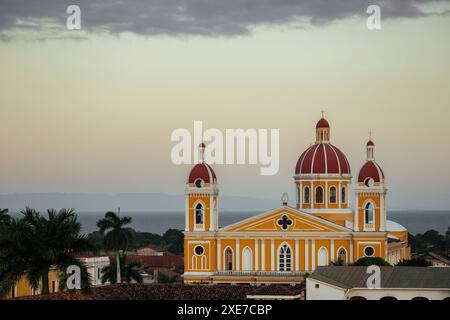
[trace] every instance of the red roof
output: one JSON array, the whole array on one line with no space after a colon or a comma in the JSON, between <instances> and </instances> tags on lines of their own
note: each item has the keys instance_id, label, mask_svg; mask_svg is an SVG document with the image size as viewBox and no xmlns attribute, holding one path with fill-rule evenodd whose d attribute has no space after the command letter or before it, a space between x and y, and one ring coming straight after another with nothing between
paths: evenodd
<instances>
[{"instance_id":1,"label":"red roof","mask_svg":"<svg viewBox=\"0 0 450 320\"><path fill-rule=\"evenodd\" d=\"M295 174L350 174L351 171L349 163L345 155L336 147L329 143L317 143L306 150L300 157L296 165Z\"/></svg>"},{"instance_id":2,"label":"red roof","mask_svg":"<svg viewBox=\"0 0 450 320\"><path fill-rule=\"evenodd\" d=\"M146 256L132 255L128 255L126 259L127 262L137 262L141 263L144 267L149 268L161 268L166 267L164 268L180 267L180 268L184 266L184 257L178 255L156 256ZM115 261L115 257L110 257L110 260Z\"/></svg>"},{"instance_id":3,"label":"red roof","mask_svg":"<svg viewBox=\"0 0 450 320\"><path fill-rule=\"evenodd\" d=\"M382 170L379 165L375 162L370 160L366 162L360 170L358 177L358 182L363 182L368 178L372 178L375 182L379 182L384 179L384 174Z\"/></svg>"},{"instance_id":4,"label":"red roof","mask_svg":"<svg viewBox=\"0 0 450 320\"><path fill-rule=\"evenodd\" d=\"M188 179L188 183L194 183L196 179L201 179L206 183L213 183L216 178L215 172L213 170L208 164L204 163L199 163L193 167L191 171Z\"/></svg>"},{"instance_id":5,"label":"red roof","mask_svg":"<svg viewBox=\"0 0 450 320\"><path fill-rule=\"evenodd\" d=\"M316 127L317 128L328 128L330 127L328 121L326 119L322 118L317 122Z\"/></svg>"},{"instance_id":6,"label":"red roof","mask_svg":"<svg viewBox=\"0 0 450 320\"><path fill-rule=\"evenodd\" d=\"M367 146L374 146L374 142L371 140L370 139L367 143Z\"/></svg>"}]
</instances>

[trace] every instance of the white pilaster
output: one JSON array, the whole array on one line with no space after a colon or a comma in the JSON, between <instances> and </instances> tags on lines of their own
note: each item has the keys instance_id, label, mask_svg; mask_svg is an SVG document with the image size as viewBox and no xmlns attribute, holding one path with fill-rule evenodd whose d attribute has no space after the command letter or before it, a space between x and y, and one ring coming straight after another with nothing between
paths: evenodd
<instances>
[{"instance_id":1,"label":"white pilaster","mask_svg":"<svg viewBox=\"0 0 450 320\"><path fill-rule=\"evenodd\" d=\"M354 222L354 231L359 231L359 198L358 200L359 195L357 194L356 193L355 205Z\"/></svg>"},{"instance_id":2,"label":"white pilaster","mask_svg":"<svg viewBox=\"0 0 450 320\"><path fill-rule=\"evenodd\" d=\"M274 260L275 252L274 243L274 239L272 239L271 242L271 271L275 271L275 258Z\"/></svg>"},{"instance_id":3,"label":"white pilaster","mask_svg":"<svg viewBox=\"0 0 450 320\"><path fill-rule=\"evenodd\" d=\"M334 262L335 260L335 252L334 239L331 239L333 240L329 240L331 241L330 248L331 248L330 250L331 262Z\"/></svg>"},{"instance_id":4,"label":"white pilaster","mask_svg":"<svg viewBox=\"0 0 450 320\"><path fill-rule=\"evenodd\" d=\"M217 241L217 270L220 271L222 270L221 265L221 256L222 258L221 249L221 241L219 238Z\"/></svg>"},{"instance_id":5,"label":"white pilaster","mask_svg":"<svg viewBox=\"0 0 450 320\"><path fill-rule=\"evenodd\" d=\"M236 239L236 271L239 271L240 269L240 254L241 256L240 250L240 246L239 239Z\"/></svg>"},{"instance_id":6,"label":"white pilaster","mask_svg":"<svg viewBox=\"0 0 450 320\"><path fill-rule=\"evenodd\" d=\"M257 239L254 240L255 254L255 262L254 269L255 271L259 271L259 240Z\"/></svg>"},{"instance_id":7,"label":"white pilaster","mask_svg":"<svg viewBox=\"0 0 450 320\"><path fill-rule=\"evenodd\" d=\"M265 271L265 239L262 239L261 242L261 270L264 271Z\"/></svg>"},{"instance_id":8,"label":"white pilaster","mask_svg":"<svg viewBox=\"0 0 450 320\"><path fill-rule=\"evenodd\" d=\"M302 208L303 202L303 182L300 182L300 196L299 207Z\"/></svg>"},{"instance_id":9,"label":"white pilaster","mask_svg":"<svg viewBox=\"0 0 450 320\"><path fill-rule=\"evenodd\" d=\"M353 263L354 261L354 242L352 238L350 241L350 263Z\"/></svg>"},{"instance_id":10,"label":"white pilaster","mask_svg":"<svg viewBox=\"0 0 450 320\"><path fill-rule=\"evenodd\" d=\"M213 197L212 195L210 196L209 209L210 218L209 220L210 222L209 231L214 231L215 227L215 215L214 208Z\"/></svg>"},{"instance_id":11,"label":"white pilaster","mask_svg":"<svg viewBox=\"0 0 450 320\"><path fill-rule=\"evenodd\" d=\"M305 271L309 271L309 240L305 239Z\"/></svg>"},{"instance_id":12,"label":"white pilaster","mask_svg":"<svg viewBox=\"0 0 450 320\"><path fill-rule=\"evenodd\" d=\"M328 181L325 181L325 186L323 195L324 197L325 208L328 208L329 193L328 186Z\"/></svg>"},{"instance_id":13,"label":"white pilaster","mask_svg":"<svg viewBox=\"0 0 450 320\"><path fill-rule=\"evenodd\" d=\"M339 203L338 201L339 205L339 208L343 207L342 206L342 188L341 181L339 181L338 186L337 196L339 200L338 199Z\"/></svg>"},{"instance_id":14,"label":"white pilaster","mask_svg":"<svg viewBox=\"0 0 450 320\"><path fill-rule=\"evenodd\" d=\"M315 269L315 240L311 240L311 271L314 271Z\"/></svg>"},{"instance_id":15,"label":"white pilaster","mask_svg":"<svg viewBox=\"0 0 450 320\"><path fill-rule=\"evenodd\" d=\"M297 238L295 241L295 271L298 272L299 270L299 241Z\"/></svg>"}]
</instances>

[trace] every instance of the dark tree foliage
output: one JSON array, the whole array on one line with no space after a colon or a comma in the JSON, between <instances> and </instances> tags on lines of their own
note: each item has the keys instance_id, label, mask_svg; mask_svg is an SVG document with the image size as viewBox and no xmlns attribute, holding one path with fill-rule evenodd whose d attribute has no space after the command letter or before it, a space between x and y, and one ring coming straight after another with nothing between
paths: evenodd
<instances>
[{"instance_id":1,"label":"dark tree foliage","mask_svg":"<svg viewBox=\"0 0 450 320\"><path fill-rule=\"evenodd\" d=\"M450 247L450 234L448 230L446 235L441 235L435 230L429 230L425 232L426 233L413 235L409 234L409 241L414 255L420 255L425 254L431 251L446 255Z\"/></svg>"},{"instance_id":2,"label":"dark tree foliage","mask_svg":"<svg viewBox=\"0 0 450 320\"><path fill-rule=\"evenodd\" d=\"M430 266L433 264L422 257L419 258L415 258L408 260L403 260L397 263L395 266L410 266L425 267Z\"/></svg>"},{"instance_id":3,"label":"dark tree foliage","mask_svg":"<svg viewBox=\"0 0 450 320\"><path fill-rule=\"evenodd\" d=\"M379 257L363 257L365 258L361 258L354 263L353 265L356 266L368 266L372 265L385 266L390 266L390 264L386 261L383 259Z\"/></svg>"}]
</instances>

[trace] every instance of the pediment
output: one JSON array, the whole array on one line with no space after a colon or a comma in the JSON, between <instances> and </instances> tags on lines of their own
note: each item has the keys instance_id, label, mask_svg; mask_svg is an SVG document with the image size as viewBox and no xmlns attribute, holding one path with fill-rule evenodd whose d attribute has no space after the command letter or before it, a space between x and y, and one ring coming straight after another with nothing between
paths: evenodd
<instances>
[{"instance_id":1,"label":"pediment","mask_svg":"<svg viewBox=\"0 0 450 320\"><path fill-rule=\"evenodd\" d=\"M228 226L221 229L221 231L232 232L347 232L352 230L327 220L302 211L287 207L282 207L277 209L259 214Z\"/></svg>"}]
</instances>

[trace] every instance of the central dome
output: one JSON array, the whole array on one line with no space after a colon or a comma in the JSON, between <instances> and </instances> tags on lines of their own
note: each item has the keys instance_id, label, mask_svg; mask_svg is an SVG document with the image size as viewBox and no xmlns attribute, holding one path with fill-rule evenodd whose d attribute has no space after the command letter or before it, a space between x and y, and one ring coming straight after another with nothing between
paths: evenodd
<instances>
[{"instance_id":1,"label":"central dome","mask_svg":"<svg viewBox=\"0 0 450 320\"><path fill-rule=\"evenodd\" d=\"M327 174L350 175L350 166L345 154L329 142L330 136L330 126L327 120L323 116L316 125L316 143L303 152L298 161L296 166L295 173L296 175L301 174L309 175L316 174Z\"/></svg>"},{"instance_id":2,"label":"central dome","mask_svg":"<svg viewBox=\"0 0 450 320\"><path fill-rule=\"evenodd\" d=\"M344 153L330 143L317 143L302 153L296 165L295 174L330 174L349 175L351 172L349 163Z\"/></svg>"}]
</instances>

